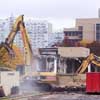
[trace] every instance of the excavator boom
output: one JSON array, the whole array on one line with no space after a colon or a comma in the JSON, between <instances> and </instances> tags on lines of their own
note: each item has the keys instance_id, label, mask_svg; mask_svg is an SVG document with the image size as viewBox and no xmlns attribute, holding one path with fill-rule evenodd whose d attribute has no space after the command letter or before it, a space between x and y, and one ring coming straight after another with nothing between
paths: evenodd
<instances>
[{"instance_id":1,"label":"excavator boom","mask_svg":"<svg viewBox=\"0 0 100 100\"><path fill-rule=\"evenodd\" d=\"M93 64L97 66L98 67L100 67L100 61L97 61L96 57L98 56L94 57L96 56L92 53L87 57L87 60L86 58L76 72L77 73L81 74L85 72L89 64Z\"/></svg>"},{"instance_id":2,"label":"excavator boom","mask_svg":"<svg viewBox=\"0 0 100 100\"><path fill-rule=\"evenodd\" d=\"M23 22L24 17L23 19L24 16L22 15L18 17L13 25L12 29L8 36L5 40L5 42L2 42L0 46L0 57L1 61L4 61L4 55L5 57L8 52L8 56L9 54L11 58L14 57L16 56L13 48L13 42L16 35L18 31L20 31L22 35L22 38L24 46L25 54L24 52L25 56L25 60L26 58L25 63L26 65L30 65L31 64L33 55L32 50L28 36L28 34L25 28L24 21ZM15 58L11 59L13 60ZM9 65L11 65L10 63Z\"/></svg>"},{"instance_id":3,"label":"excavator boom","mask_svg":"<svg viewBox=\"0 0 100 100\"><path fill-rule=\"evenodd\" d=\"M2 42L0 45L0 59L3 57L6 52L9 52L7 53L11 56L9 57L14 57L15 56L14 52L12 48L13 41L16 35L19 30L19 26L20 22L23 22L23 15L22 15L18 17L13 25L12 29L8 36L5 40L5 42Z\"/></svg>"},{"instance_id":4,"label":"excavator boom","mask_svg":"<svg viewBox=\"0 0 100 100\"><path fill-rule=\"evenodd\" d=\"M5 42L6 43L10 45L12 42L13 44L13 41L15 37L15 36L20 29L19 26L19 24L23 22L23 15L22 15L18 17L13 25L12 30L6 39Z\"/></svg>"}]
</instances>

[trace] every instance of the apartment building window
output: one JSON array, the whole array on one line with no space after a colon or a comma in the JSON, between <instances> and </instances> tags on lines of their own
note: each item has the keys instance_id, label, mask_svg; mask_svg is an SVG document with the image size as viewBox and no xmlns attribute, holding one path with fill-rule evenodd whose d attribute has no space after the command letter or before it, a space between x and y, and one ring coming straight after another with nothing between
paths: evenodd
<instances>
[{"instance_id":1,"label":"apartment building window","mask_svg":"<svg viewBox=\"0 0 100 100\"><path fill-rule=\"evenodd\" d=\"M96 24L96 41L99 41L100 43L100 24Z\"/></svg>"},{"instance_id":2,"label":"apartment building window","mask_svg":"<svg viewBox=\"0 0 100 100\"><path fill-rule=\"evenodd\" d=\"M78 30L80 31L83 31L83 26L78 26Z\"/></svg>"},{"instance_id":3,"label":"apartment building window","mask_svg":"<svg viewBox=\"0 0 100 100\"><path fill-rule=\"evenodd\" d=\"M65 32L64 32L66 36L75 36L82 35L82 32L80 31L67 31Z\"/></svg>"}]
</instances>

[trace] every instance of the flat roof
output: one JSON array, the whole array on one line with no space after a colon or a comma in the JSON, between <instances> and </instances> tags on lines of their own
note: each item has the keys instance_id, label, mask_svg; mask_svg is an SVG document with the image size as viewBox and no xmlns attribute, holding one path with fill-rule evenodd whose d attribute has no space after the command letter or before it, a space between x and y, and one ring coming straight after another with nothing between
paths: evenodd
<instances>
[{"instance_id":1,"label":"flat roof","mask_svg":"<svg viewBox=\"0 0 100 100\"><path fill-rule=\"evenodd\" d=\"M76 57L85 57L89 56L90 52L90 49L89 48L81 47L58 47L58 54L63 57L67 57L71 58Z\"/></svg>"}]
</instances>

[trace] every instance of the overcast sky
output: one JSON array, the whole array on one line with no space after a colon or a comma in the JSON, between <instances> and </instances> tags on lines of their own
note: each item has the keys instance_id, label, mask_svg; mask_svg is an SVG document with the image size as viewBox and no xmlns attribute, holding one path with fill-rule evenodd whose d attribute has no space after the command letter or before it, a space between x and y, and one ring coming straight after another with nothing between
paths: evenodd
<instances>
[{"instance_id":1,"label":"overcast sky","mask_svg":"<svg viewBox=\"0 0 100 100\"><path fill-rule=\"evenodd\" d=\"M7 17L11 15L12 12L14 16L17 16L21 14L24 14L25 16L37 18L44 18L49 20L49 22L53 23L54 28L57 29L65 27L70 27L74 26L74 22L76 18L81 18L94 17L98 17L98 8L100 8L100 0L0 0L0 17Z\"/></svg>"}]
</instances>

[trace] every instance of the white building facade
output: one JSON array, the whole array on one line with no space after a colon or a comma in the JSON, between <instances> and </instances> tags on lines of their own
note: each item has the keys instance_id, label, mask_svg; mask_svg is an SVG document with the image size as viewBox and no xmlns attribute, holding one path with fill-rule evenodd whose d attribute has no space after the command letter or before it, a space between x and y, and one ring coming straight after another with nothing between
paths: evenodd
<instances>
[{"instance_id":1,"label":"white building facade","mask_svg":"<svg viewBox=\"0 0 100 100\"><path fill-rule=\"evenodd\" d=\"M12 26L14 22L14 18L12 14L11 16L5 19L0 19L0 43L5 41L5 37L6 39L8 35L12 29Z\"/></svg>"},{"instance_id":2,"label":"white building facade","mask_svg":"<svg viewBox=\"0 0 100 100\"><path fill-rule=\"evenodd\" d=\"M37 20L30 20L26 21L26 28L29 34L29 36L33 50L35 48L42 48L50 46L49 45L49 40L48 42L49 38L48 40L49 37L49 34L53 33L52 32L52 25L46 21L44 20L39 20L41 21Z\"/></svg>"},{"instance_id":3,"label":"white building facade","mask_svg":"<svg viewBox=\"0 0 100 100\"><path fill-rule=\"evenodd\" d=\"M49 35L49 47L50 47L57 43L62 43L62 42L64 38L64 33L62 32L54 32L50 34Z\"/></svg>"}]
</instances>

